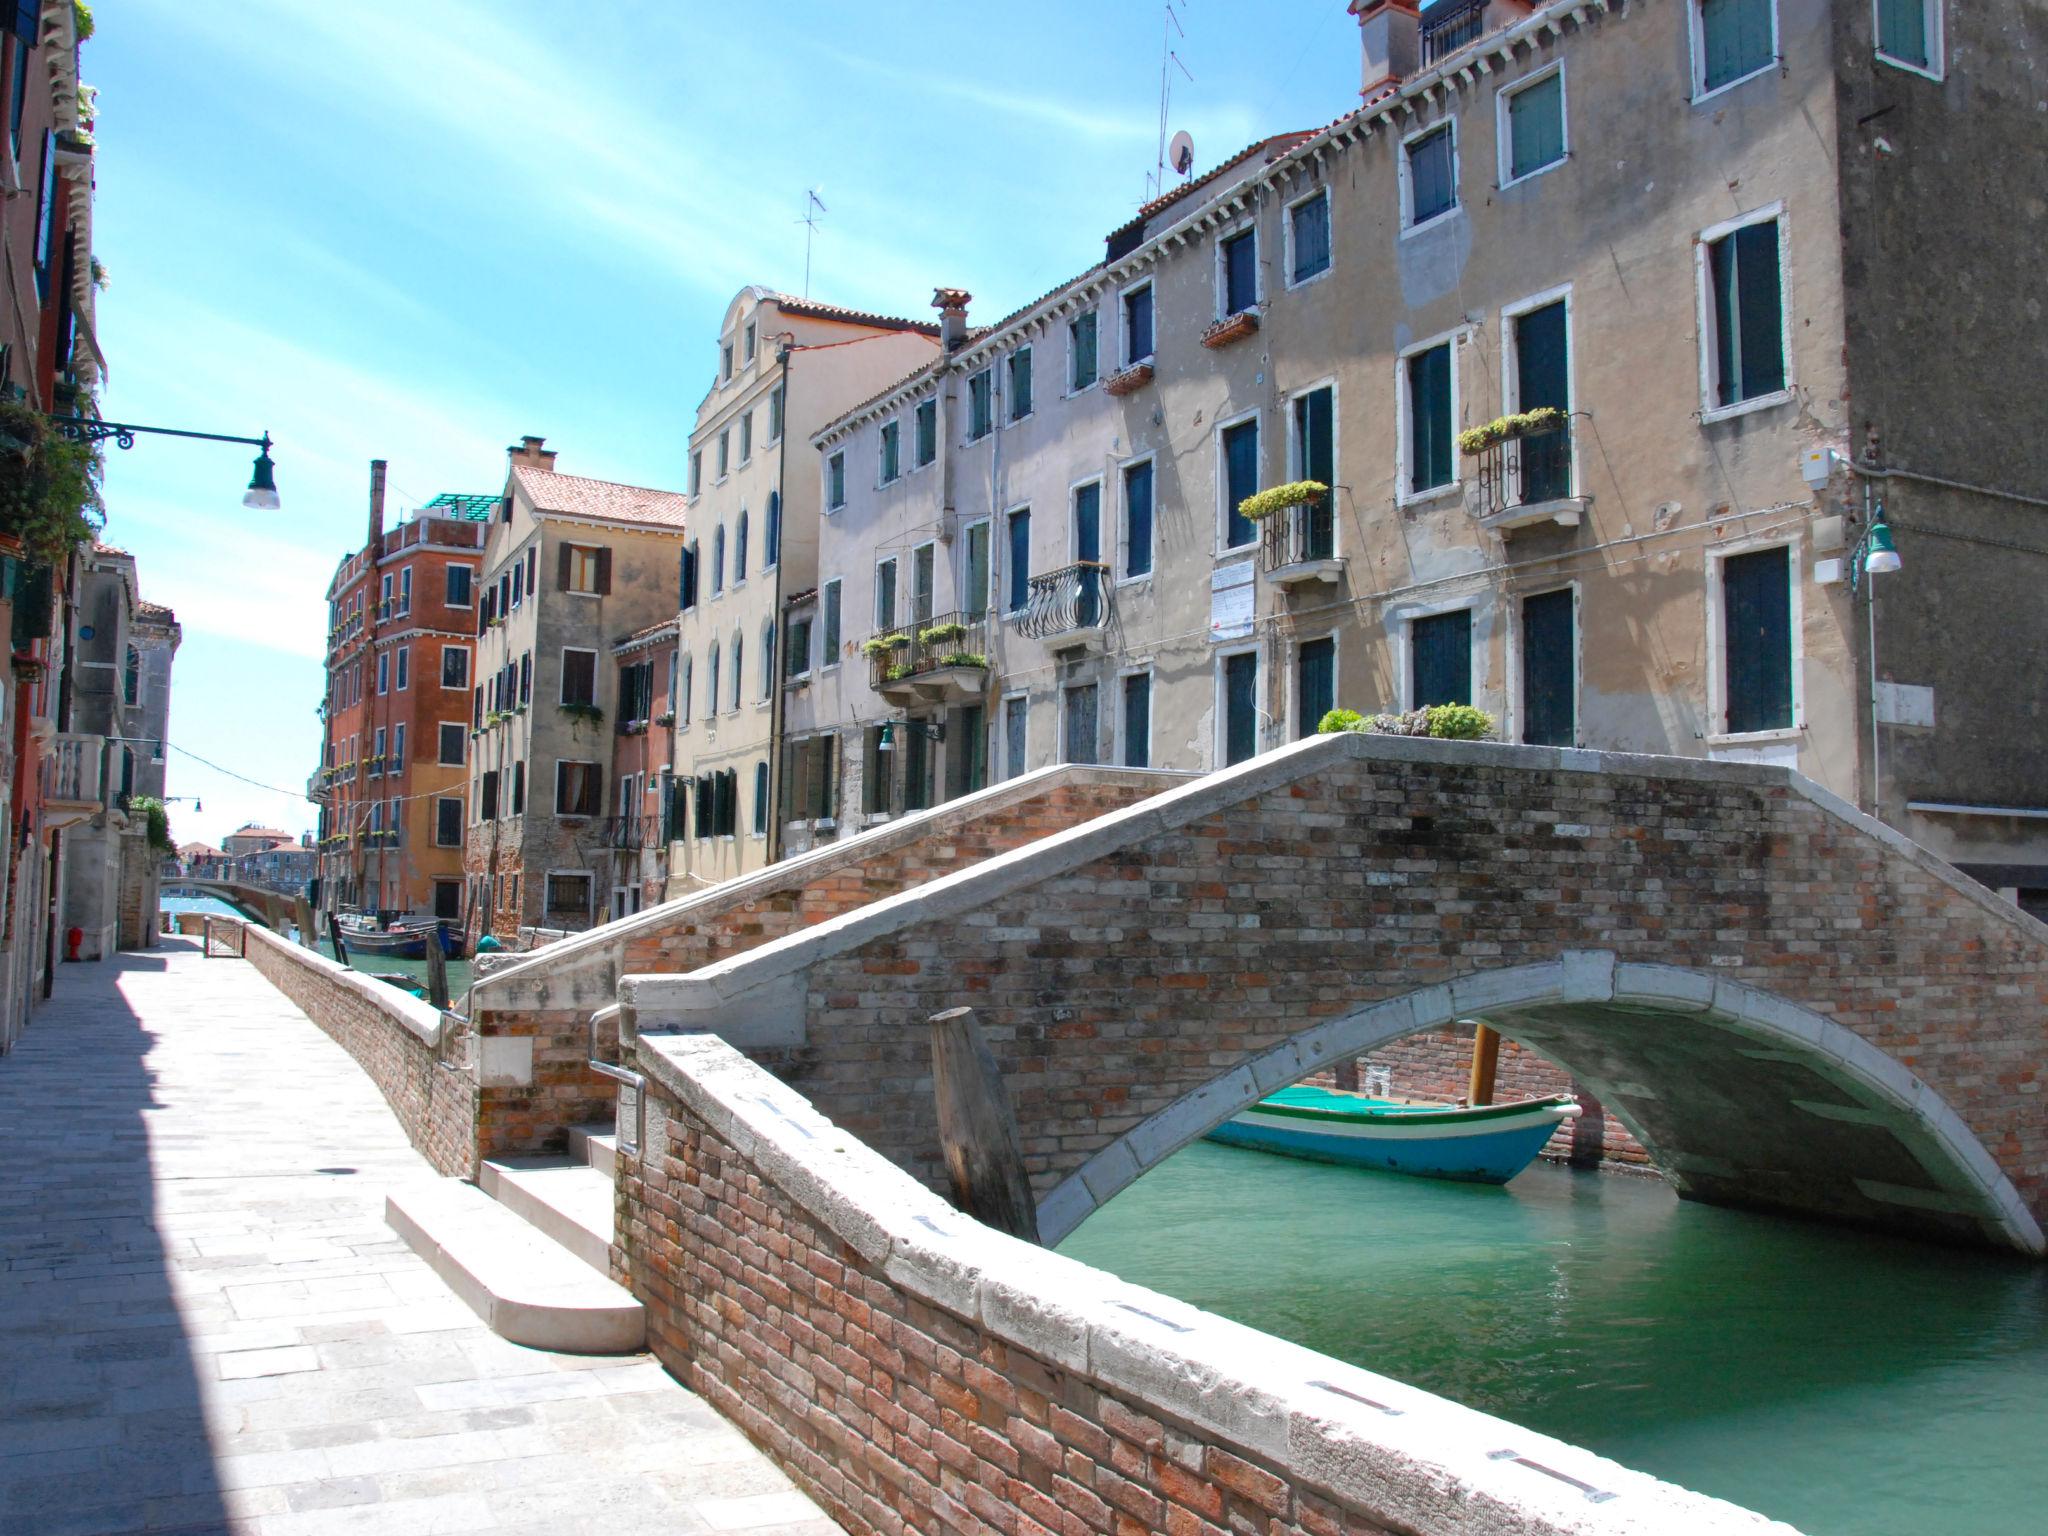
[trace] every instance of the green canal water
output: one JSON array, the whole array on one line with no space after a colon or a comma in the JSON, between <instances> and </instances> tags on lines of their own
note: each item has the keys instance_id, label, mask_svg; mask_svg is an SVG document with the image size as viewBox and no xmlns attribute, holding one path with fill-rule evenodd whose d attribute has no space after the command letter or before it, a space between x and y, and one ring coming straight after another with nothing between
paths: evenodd
<instances>
[{"instance_id":1,"label":"green canal water","mask_svg":"<svg viewBox=\"0 0 2048 1536\"><path fill-rule=\"evenodd\" d=\"M1324 1166L1200 1142L1173 1157L1089 1219L1060 1250L1153 1289L1786 1521L1813 1536L2041 1536L2048 1526L2048 1266L1944 1249L1681 1202L1654 1180L1535 1167L1501 1190Z\"/></svg>"},{"instance_id":2,"label":"green canal water","mask_svg":"<svg viewBox=\"0 0 2048 1536\"><path fill-rule=\"evenodd\" d=\"M350 965L354 969L377 974L402 974L414 978L425 988L426 961L383 956L350 954ZM211 897L193 898L164 898L162 905L166 911L203 911L222 916L239 916L232 907ZM472 976L472 962L461 960L446 963L452 1005L459 1010ZM319 953L332 958L332 945L323 939L318 945Z\"/></svg>"}]
</instances>

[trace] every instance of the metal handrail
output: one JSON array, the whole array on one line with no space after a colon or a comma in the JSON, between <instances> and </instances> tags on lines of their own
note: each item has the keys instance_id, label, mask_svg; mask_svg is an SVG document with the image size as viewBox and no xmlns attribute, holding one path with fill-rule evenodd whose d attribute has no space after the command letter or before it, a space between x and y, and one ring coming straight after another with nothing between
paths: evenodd
<instances>
[{"instance_id":1,"label":"metal handrail","mask_svg":"<svg viewBox=\"0 0 2048 1536\"><path fill-rule=\"evenodd\" d=\"M1110 566L1100 561L1083 561L1028 579L1026 606L1015 620L1020 633L1035 639L1046 639L1077 630L1085 630L1107 625L1113 616L1114 590Z\"/></svg>"}]
</instances>

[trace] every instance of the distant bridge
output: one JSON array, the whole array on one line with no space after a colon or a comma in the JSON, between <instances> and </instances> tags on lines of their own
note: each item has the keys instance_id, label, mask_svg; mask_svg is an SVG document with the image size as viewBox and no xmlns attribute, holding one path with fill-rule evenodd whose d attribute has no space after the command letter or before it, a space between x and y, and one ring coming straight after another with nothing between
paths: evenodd
<instances>
[{"instance_id":1,"label":"distant bridge","mask_svg":"<svg viewBox=\"0 0 2048 1536\"><path fill-rule=\"evenodd\" d=\"M212 897L232 907L241 915L279 932L285 931L294 921L294 898L262 887L238 882L179 876L166 879L160 887L163 896L182 895Z\"/></svg>"}]
</instances>

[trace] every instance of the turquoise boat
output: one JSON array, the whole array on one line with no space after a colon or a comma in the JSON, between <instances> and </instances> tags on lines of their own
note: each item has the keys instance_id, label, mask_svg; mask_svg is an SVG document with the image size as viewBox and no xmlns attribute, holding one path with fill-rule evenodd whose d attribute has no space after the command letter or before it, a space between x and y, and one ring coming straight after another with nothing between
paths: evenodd
<instances>
[{"instance_id":1,"label":"turquoise boat","mask_svg":"<svg viewBox=\"0 0 2048 1536\"><path fill-rule=\"evenodd\" d=\"M1345 1090L1299 1085L1277 1091L1208 1133L1211 1140L1306 1159L1458 1181L1503 1184L1517 1175L1539 1154L1559 1125L1580 1115L1580 1105L1565 1096L1469 1108L1376 1099Z\"/></svg>"}]
</instances>

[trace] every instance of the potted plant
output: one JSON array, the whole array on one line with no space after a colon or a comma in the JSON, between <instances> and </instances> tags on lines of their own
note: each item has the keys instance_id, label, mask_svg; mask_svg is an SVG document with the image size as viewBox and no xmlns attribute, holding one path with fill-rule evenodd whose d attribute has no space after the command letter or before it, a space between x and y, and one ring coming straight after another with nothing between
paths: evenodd
<instances>
[{"instance_id":1,"label":"potted plant","mask_svg":"<svg viewBox=\"0 0 2048 1536\"><path fill-rule=\"evenodd\" d=\"M579 723L601 724L604 718L604 713L601 707L591 703L565 703L560 706L562 713L570 717L573 722Z\"/></svg>"},{"instance_id":2,"label":"potted plant","mask_svg":"<svg viewBox=\"0 0 2048 1536\"><path fill-rule=\"evenodd\" d=\"M655 716L653 722L656 726L665 728L672 727L676 719L675 712L670 709L659 713Z\"/></svg>"},{"instance_id":3,"label":"potted plant","mask_svg":"<svg viewBox=\"0 0 2048 1536\"><path fill-rule=\"evenodd\" d=\"M1484 424L1466 429L1457 436L1459 450L1467 456L1476 456L1501 443L1564 428L1569 414L1560 408L1546 406L1519 413L1509 413Z\"/></svg>"},{"instance_id":4,"label":"potted plant","mask_svg":"<svg viewBox=\"0 0 2048 1536\"><path fill-rule=\"evenodd\" d=\"M936 663L940 667L966 667L986 669L988 665L988 659L984 654L967 652L951 652L938 657Z\"/></svg>"},{"instance_id":5,"label":"potted plant","mask_svg":"<svg viewBox=\"0 0 2048 1536\"><path fill-rule=\"evenodd\" d=\"M964 638L969 630L965 624L957 621L946 621L925 628L919 632L919 640L925 647L935 647Z\"/></svg>"},{"instance_id":6,"label":"potted plant","mask_svg":"<svg viewBox=\"0 0 2048 1536\"><path fill-rule=\"evenodd\" d=\"M1328 495L1329 487L1321 482L1304 480L1275 486L1243 499L1238 506L1239 515L1254 522L1259 522L1290 508L1318 502Z\"/></svg>"},{"instance_id":7,"label":"potted plant","mask_svg":"<svg viewBox=\"0 0 2048 1536\"><path fill-rule=\"evenodd\" d=\"M897 650L907 648L910 644L910 638L907 634L898 632L872 637L862 642L862 652L872 660L886 657Z\"/></svg>"}]
</instances>

